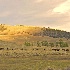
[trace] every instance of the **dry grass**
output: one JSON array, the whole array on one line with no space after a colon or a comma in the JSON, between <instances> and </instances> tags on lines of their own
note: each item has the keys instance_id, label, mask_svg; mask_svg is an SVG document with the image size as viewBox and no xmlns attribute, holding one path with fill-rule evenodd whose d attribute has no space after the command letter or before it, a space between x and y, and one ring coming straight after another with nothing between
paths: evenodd
<instances>
[{"instance_id":1,"label":"dry grass","mask_svg":"<svg viewBox=\"0 0 70 70\"><path fill-rule=\"evenodd\" d=\"M0 57L0 68L1 70L47 70L48 68L53 68L54 70L62 70L65 69L67 67L70 66L70 60L47 60L47 59L42 59L42 57L37 56L37 57L29 57L29 58L7 58L7 57ZM44 57L43 58L44 58Z\"/></svg>"}]
</instances>

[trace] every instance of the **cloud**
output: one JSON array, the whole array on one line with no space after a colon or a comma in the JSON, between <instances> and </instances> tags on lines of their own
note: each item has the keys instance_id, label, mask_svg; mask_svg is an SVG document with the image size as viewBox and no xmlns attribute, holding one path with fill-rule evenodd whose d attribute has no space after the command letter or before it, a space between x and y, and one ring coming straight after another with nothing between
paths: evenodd
<instances>
[{"instance_id":1,"label":"cloud","mask_svg":"<svg viewBox=\"0 0 70 70\"><path fill-rule=\"evenodd\" d=\"M55 28L60 27L65 28L64 24L65 25L67 25L66 23L68 23L68 25L69 25L70 21L70 13L66 11L69 11L70 4L70 0L0 0L0 23L4 23L4 24L6 23L14 25L17 24L29 25L44 26L49 27L47 26ZM61 14L58 14L59 11ZM70 26L65 26L67 27L70 28L68 27Z\"/></svg>"},{"instance_id":2,"label":"cloud","mask_svg":"<svg viewBox=\"0 0 70 70\"><path fill-rule=\"evenodd\" d=\"M70 11L70 0L68 0L60 4L56 7L53 9L53 12L57 13L61 13L62 14Z\"/></svg>"}]
</instances>

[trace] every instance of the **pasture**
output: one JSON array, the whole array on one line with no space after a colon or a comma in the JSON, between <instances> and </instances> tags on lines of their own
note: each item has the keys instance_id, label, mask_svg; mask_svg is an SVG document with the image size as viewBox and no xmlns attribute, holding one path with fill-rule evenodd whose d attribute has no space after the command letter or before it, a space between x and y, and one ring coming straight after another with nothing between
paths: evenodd
<instances>
[{"instance_id":1,"label":"pasture","mask_svg":"<svg viewBox=\"0 0 70 70\"><path fill-rule=\"evenodd\" d=\"M64 58L60 59L56 59L59 57L55 58L53 57L53 59L49 59L52 58L51 54L50 56L35 56L31 57L33 56L25 57L9 57L1 56L0 59L0 70L66 70L66 69L66 68L70 66L70 60L68 59L62 59ZM70 70L70 69L67 69L67 70Z\"/></svg>"}]
</instances>

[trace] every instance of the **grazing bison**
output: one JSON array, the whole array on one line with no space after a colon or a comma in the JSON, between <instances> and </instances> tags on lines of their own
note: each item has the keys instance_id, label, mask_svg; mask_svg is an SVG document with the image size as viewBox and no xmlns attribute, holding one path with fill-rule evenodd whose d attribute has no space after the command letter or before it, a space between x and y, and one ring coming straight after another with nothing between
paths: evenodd
<instances>
[{"instance_id":1,"label":"grazing bison","mask_svg":"<svg viewBox=\"0 0 70 70\"><path fill-rule=\"evenodd\" d=\"M4 50L4 48L0 48L0 50Z\"/></svg>"}]
</instances>

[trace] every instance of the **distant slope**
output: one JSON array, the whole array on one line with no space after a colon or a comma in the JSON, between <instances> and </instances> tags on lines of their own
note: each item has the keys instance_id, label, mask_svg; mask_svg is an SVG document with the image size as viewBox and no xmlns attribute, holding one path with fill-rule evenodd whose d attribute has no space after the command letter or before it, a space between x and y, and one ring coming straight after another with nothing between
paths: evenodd
<instances>
[{"instance_id":1,"label":"distant slope","mask_svg":"<svg viewBox=\"0 0 70 70\"><path fill-rule=\"evenodd\" d=\"M6 25L1 24L0 27L0 35L21 35L28 36L26 35L39 36L47 36L55 38L65 38L69 39L70 37L70 32L68 32L60 30L48 28L42 27L34 27L30 26L18 25L14 26Z\"/></svg>"}]
</instances>

